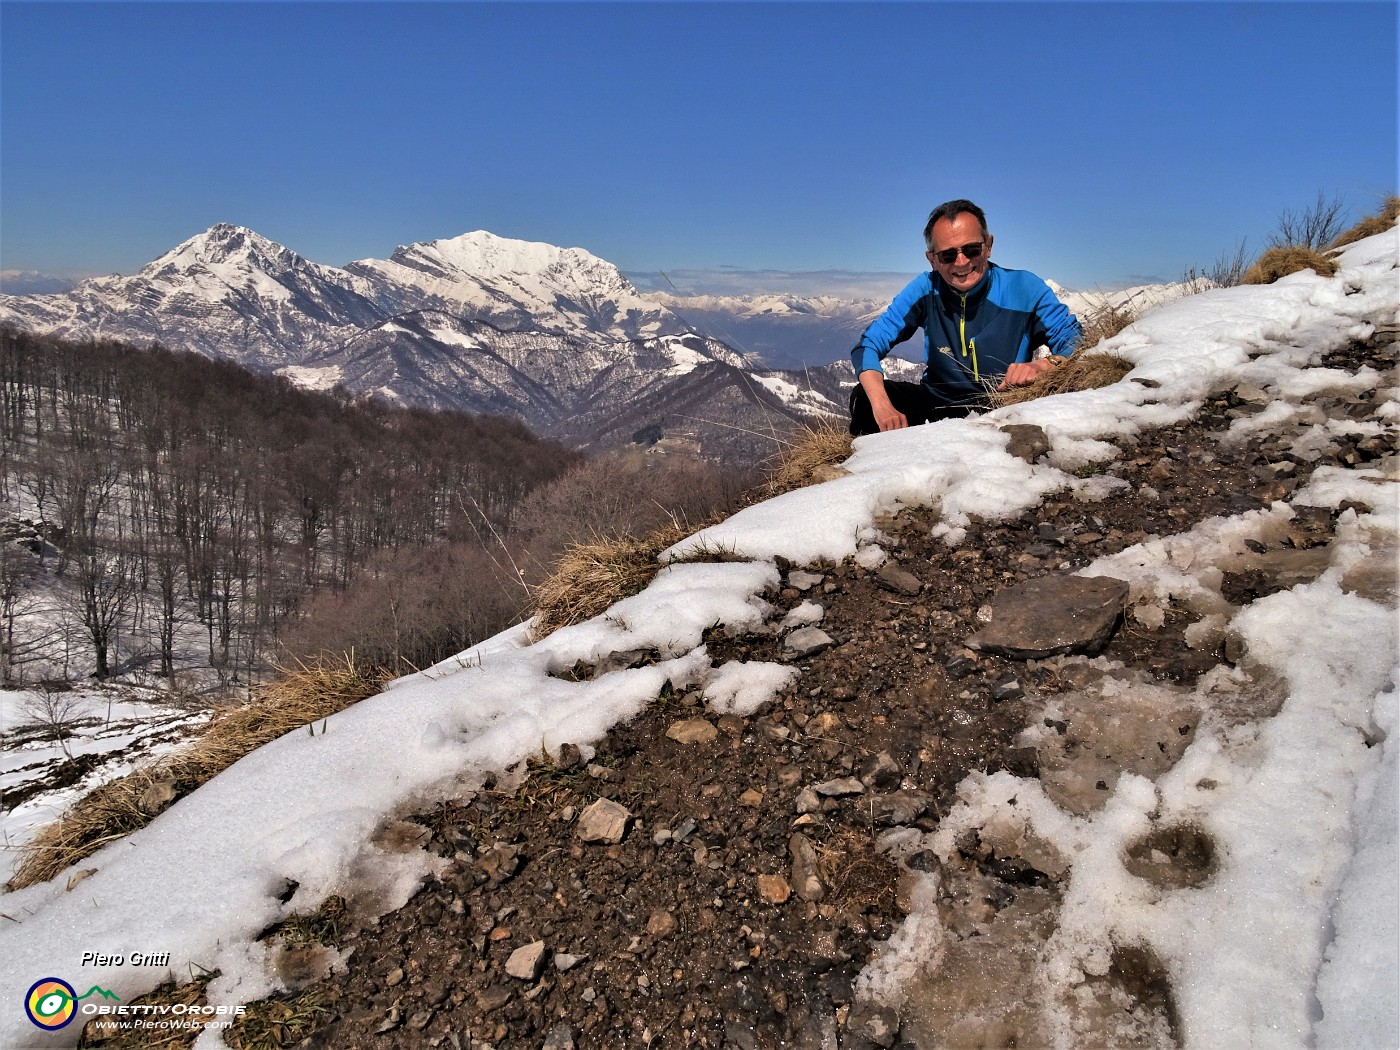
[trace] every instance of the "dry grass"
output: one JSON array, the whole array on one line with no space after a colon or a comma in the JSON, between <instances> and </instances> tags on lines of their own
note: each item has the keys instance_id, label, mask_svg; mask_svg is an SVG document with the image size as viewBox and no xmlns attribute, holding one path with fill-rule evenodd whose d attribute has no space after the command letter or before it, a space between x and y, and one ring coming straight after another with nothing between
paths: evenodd
<instances>
[{"instance_id":1,"label":"dry grass","mask_svg":"<svg viewBox=\"0 0 1400 1050\"><path fill-rule=\"evenodd\" d=\"M852 438L847 427L828 423L819 423L804 428L795 440L784 444L774 460L766 490L768 495L776 495L828 479L824 469L837 465L850 456L852 448Z\"/></svg>"},{"instance_id":2,"label":"dry grass","mask_svg":"<svg viewBox=\"0 0 1400 1050\"><path fill-rule=\"evenodd\" d=\"M640 538L622 537L601 538L572 546L556 561L553 573L535 589L536 619L532 634L537 640L564 626L582 622L603 612L615 603L643 590L661 567L657 559L661 551L685 538L691 531L674 522Z\"/></svg>"},{"instance_id":3,"label":"dry grass","mask_svg":"<svg viewBox=\"0 0 1400 1050\"><path fill-rule=\"evenodd\" d=\"M320 1026L330 1008L322 991L313 987L294 994L261 1000L248 1004L247 1012L225 1032L225 1041L235 1050L275 1050L296 1045L311 1031Z\"/></svg>"},{"instance_id":4,"label":"dry grass","mask_svg":"<svg viewBox=\"0 0 1400 1050\"><path fill-rule=\"evenodd\" d=\"M1337 248L1389 230L1400 218L1400 197L1392 196L1383 201L1380 212L1362 219L1354 226L1338 235L1331 243L1330 247Z\"/></svg>"},{"instance_id":5,"label":"dry grass","mask_svg":"<svg viewBox=\"0 0 1400 1050\"><path fill-rule=\"evenodd\" d=\"M117 1017L110 1016L93 1018L83 1027L78 1044L79 1048L100 1047L104 1050L147 1050L151 1048L172 1048L192 1045L201 1030L197 1028L174 1028L165 1030L137 1028L120 1029L116 1026ZM219 974L215 971L206 973L194 980L178 986L173 982L164 983L148 993L125 1002L124 1006L163 1005L169 1007L180 1005L191 1007L204 1005L207 984Z\"/></svg>"},{"instance_id":6,"label":"dry grass","mask_svg":"<svg viewBox=\"0 0 1400 1050\"><path fill-rule=\"evenodd\" d=\"M991 391L988 396L995 409L1061 393L1105 387L1119 381L1133 368L1133 364L1117 354L1092 352L1084 349L1078 349L1054 368L1043 373L1031 384L1002 391Z\"/></svg>"},{"instance_id":7,"label":"dry grass","mask_svg":"<svg viewBox=\"0 0 1400 1050\"><path fill-rule=\"evenodd\" d=\"M1298 245L1283 247L1268 248L1242 276L1242 284L1270 284L1287 275L1307 269L1312 269L1322 277L1331 277L1337 272L1337 264L1313 248Z\"/></svg>"},{"instance_id":8,"label":"dry grass","mask_svg":"<svg viewBox=\"0 0 1400 1050\"><path fill-rule=\"evenodd\" d=\"M303 726L316 733L314 724L379 691L387 677L381 672L358 667L352 654L290 669L283 668L278 678L262 689L254 700L215 719L199 737L171 756L98 788L74 804L61 818L23 846L20 862L7 887L12 890L47 881L107 843L145 826L162 810L260 746Z\"/></svg>"}]
</instances>

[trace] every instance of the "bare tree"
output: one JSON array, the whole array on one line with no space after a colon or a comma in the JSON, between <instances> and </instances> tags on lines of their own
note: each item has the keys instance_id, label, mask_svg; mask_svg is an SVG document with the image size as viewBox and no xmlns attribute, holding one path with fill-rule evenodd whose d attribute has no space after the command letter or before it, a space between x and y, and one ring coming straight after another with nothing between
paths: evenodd
<instances>
[{"instance_id":1,"label":"bare tree","mask_svg":"<svg viewBox=\"0 0 1400 1050\"><path fill-rule=\"evenodd\" d=\"M35 571L33 555L11 542L0 542L0 682L12 683L16 657L15 634L15 623L20 600L26 584Z\"/></svg>"},{"instance_id":2,"label":"bare tree","mask_svg":"<svg viewBox=\"0 0 1400 1050\"><path fill-rule=\"evenodd\" d=\"M80 552L73 560L73 573L81 622L93 647L95 658L95 677L105 680L110 674L110 654L117 632L135 592L135 583L132 559L118 535L117 543L109 551L90 546Z\"/></svg>"},{"instance_id":3,"label":"bare tree","mask_svg":"<svg viewBox=\"0 0 1400 1050\"><path fill-rule=\"evenodd\" d=\"M29 717L30 723L44 728L61 748L68 759L73 757L68 741L74 726L86 713L86 702L83 696L64 687L57 687L50 683L44 683L36 690L28 694L21 704L21 709Z\"/></svg>"},{"instance_id":4,"label":"bare tree","mask_svg":"<svg viewBox=\"0 0 1400 1050\"><path fill-rule=\"evenodd\" d=\"M1275 231L1266 242L1266 247L1305 247L1319 251L1328 246L1345 227L1344 203L1340 195L1329 199L1323 191L1319 190L1313 205L1299 211L1287 209L1281 214Z\"/></svg>"}]
</instances>

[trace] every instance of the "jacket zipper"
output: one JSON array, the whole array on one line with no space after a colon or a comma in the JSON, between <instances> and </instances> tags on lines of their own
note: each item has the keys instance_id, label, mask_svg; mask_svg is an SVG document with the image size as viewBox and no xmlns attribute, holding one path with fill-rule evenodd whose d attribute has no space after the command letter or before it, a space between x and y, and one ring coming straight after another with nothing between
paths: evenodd
<instances>
[{"instance_id":1,"label":"jacket zipper","mask_svg":"<svg viewBox=\"0 0 1400 1050\"><path fill-rule=\"evenodd\" d=\"M966 337L966 295L960 295L962 309L959 320L959 328L962 357L967 358L970 350L974 381L980 382L980 377L975 348L975 339L969 342Z\"/></svg>"}]
</instances>

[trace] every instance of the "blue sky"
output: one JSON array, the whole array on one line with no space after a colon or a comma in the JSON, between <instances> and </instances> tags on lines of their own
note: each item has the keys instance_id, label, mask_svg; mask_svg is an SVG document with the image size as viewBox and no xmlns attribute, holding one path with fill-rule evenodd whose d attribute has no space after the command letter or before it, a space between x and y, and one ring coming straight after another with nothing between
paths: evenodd
<instances>
[{"instance_id":1,"label":"blue sky","mask_svg":"<svg viewBox=\"0 0 1400 1050\"><path fill-rule=\"evenodd\" d=\"M681 271L879 271L911 273L923 266L920 229L935 203L967 195L988 209L998 260L1080 288L1175 278L1232 250L1242 236L1257 248L1281 212L1338 193L1358 216L1397 188L1397 9L1395 3L778 3L774 4L484 3L7 3L0 4L0 267L70 274L127 273L219 220L250 227L320 263L387 256L396 245L477 230L587 249L631 272Z\"/></svg>"}]
</instances>

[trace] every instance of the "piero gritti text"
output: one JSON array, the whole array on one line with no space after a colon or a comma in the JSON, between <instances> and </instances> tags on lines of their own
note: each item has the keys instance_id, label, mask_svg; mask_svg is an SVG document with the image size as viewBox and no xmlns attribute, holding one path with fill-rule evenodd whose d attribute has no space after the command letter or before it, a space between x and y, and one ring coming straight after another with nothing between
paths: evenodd
<instances>
[{"instance_id":1,"label":"piero gritti text","mask_svg":"<svg viewBox=\"0 0 1400 1050\"><path fill-rule=\"evenodd\" d=\"M169 967L170 952L152 953L134 952L127 954L105 954L94 952L82 952L80 965L87 966L119 967L123 966L142 967Z\"/></svg>"}]
</instances>

